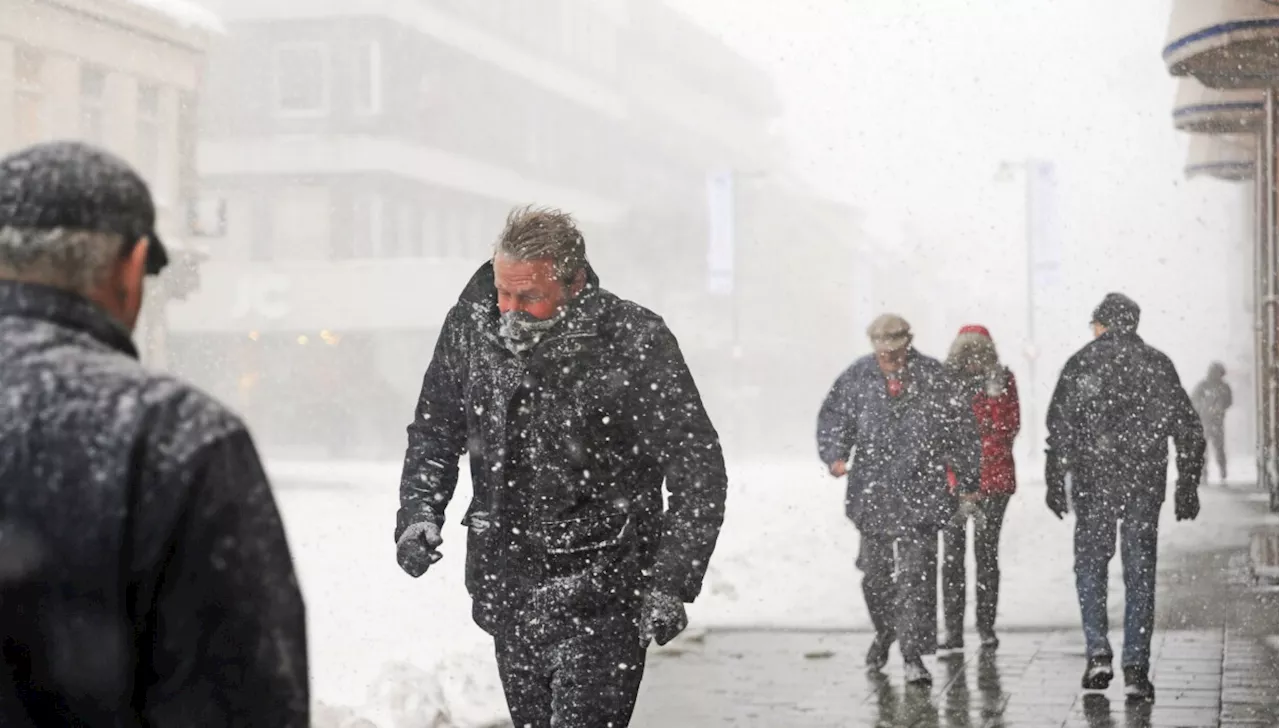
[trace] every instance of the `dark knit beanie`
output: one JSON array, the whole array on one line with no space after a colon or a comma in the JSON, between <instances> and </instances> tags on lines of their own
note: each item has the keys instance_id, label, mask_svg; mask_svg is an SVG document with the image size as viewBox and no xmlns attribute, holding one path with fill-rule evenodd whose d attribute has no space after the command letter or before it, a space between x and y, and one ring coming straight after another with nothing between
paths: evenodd
<instances>
[{"instance_id":1,"label":"dark knit beanie","mask_svg":"<svg viewBox=\"0 0 1280 728\"><path fill-rule=\"evenodd\" d=\"M1140 316L1140 308L1136 302L1121 293L1109 293L1093 312L1092 322L1101 325L1109 330L1126 331L1132 331L1137 329Z\"/></svg>"}]
</instances>

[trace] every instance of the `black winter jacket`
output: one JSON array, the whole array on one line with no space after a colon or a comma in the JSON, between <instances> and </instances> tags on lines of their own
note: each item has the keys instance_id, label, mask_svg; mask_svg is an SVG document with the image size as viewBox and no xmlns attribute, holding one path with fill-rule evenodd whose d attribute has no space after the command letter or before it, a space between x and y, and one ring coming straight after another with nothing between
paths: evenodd
<instances>
[{"instance_id":1,"label":"black winter jacket","mask_svg":"<svg viewBox=\"0 0 1280 728\"><path fill-rule=\"evenodd\" d=\"M243 425L218 403L173 378L143 370L127 332L88 300L52 288L0 281L0 631L3 636L0 683L0 724L7 726L308 726L309 714L304 612L280 518L251 440Z\"/></svg>"},{"instance_id":2,"label":"black winter jacket","mask_svg":"<svg viewBox=\"0 0 1280 728\"><path fill-rule=\"evenodd\" d=\"M411 426L402 479L396 538L412 523L425 520L441 523L457 482L459 457L469 452L473 497L463 522L469 526L466 573L477 623L491 633L512 623L577 623L601 614L635 614L640 593L653 588L692 602L697 596L722 523L727 481L720 444L675 339L658 315L599 288L594 274L556 327L526 355L514 356L500 343L492 264L482 265L446 317ZM664 481L670 497L664 512L662 488Z\"/></svg>"},{"instance_id":3,"label":"black winter jacket","mask_svg":"<svg viewBox=\"0 0 1280 728\"><path fill-rule=\"evenodd\" d=\"M1157 513L1166 496L1169 437L1175 441L1179 482L1193 487L1198 483L1203 466L1205 443L1202 426L1172 362L1165 354L1146 344L1136 332L1108 331L1085 346L1066 362L1048 408L1046 478L1049 488L1062 488L1066 472L1071 474L1073 501L1080 507L1100 506L1138 509L1147 513Z\"/></svg>"}]
</instances>

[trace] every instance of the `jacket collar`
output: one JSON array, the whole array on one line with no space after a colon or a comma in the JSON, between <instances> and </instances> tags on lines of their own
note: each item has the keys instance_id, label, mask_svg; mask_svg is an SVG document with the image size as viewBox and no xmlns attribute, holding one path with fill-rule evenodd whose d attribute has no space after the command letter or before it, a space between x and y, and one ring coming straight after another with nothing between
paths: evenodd
<instances>
[{"instance_id":1,"label":"jacket collar","mask_svg":"<svg viewBox=\"0 0 1280 728\"><path fill-rule=\"evenodd\" d=\"M39 320L89 335L116 350L133 358L138 359L138 353L128 331L99 306L80 295L50 286L0 279L0 318L13 317Z\"/></svg>"}]
</instances>

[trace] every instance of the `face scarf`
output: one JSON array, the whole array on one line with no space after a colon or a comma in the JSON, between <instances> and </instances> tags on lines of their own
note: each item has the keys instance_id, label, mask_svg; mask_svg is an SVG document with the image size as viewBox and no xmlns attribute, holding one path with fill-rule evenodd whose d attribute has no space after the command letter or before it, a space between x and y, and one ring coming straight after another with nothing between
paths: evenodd
<instances>
[{"instance_id":1,"label":"face scarf","mask_svg":"<svg viewBox=\"0 0 1280 728\"><path fill-rule=\"evenodd\" d=\"M539 319L524 311L511 311L501 314L499 324L499 336L506 348L514 354L520 355L536 346L539 342L563 317L564 307L549 319Z\"/></svg>"}]
</instances>

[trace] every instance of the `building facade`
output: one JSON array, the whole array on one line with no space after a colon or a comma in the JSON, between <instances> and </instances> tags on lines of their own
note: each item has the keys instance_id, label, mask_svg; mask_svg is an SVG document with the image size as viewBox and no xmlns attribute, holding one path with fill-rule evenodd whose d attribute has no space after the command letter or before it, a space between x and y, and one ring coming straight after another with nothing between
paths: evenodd
<instances>
[{"instance_id":1,"label":"building facade","mask_svg":"<svg viewBox=\"0 0 1280 728\"><path fill-rule=\"evenodd\" d=\"M721 170L768 170L781 156L771 126L780 109L768 77L664 3L635 0L560 0L542 3L459 0L208 0L228 28L211 54L198 148L202 199L226 211L200 271L200 290L172 309L171 353L179 370L240 408L270 451L283 457L385 457L396 452L442 318L470 274L485 260L510 208L529 203L557 206L577 215L603 285L664 313L678 308L677 332L695 368L715 372L727 357L715 335L727 313L722 299L707 289L708 175Z\"/></svg>"},{"instance_id":2,"label":"building facade","mask_svg":"<svg viewBox=\"0 0 1280 728\"><path fill-rule=\"evenodd\" d=\"M0 3L0 149L3 155L34 143L57 139L78 139L101 145L131 162L147 180L157 204L159 233L172 247L173 266L151 287L139 334L152 364L165 366L165 308L172 297L184 295L191 284L192 254L185 244L188 203L196 187L195 164L198 95L209 38L221 30L217 18L199 6L180 0L142 3L131 0L20 0Z\"/></svg>"}]
</instances>

